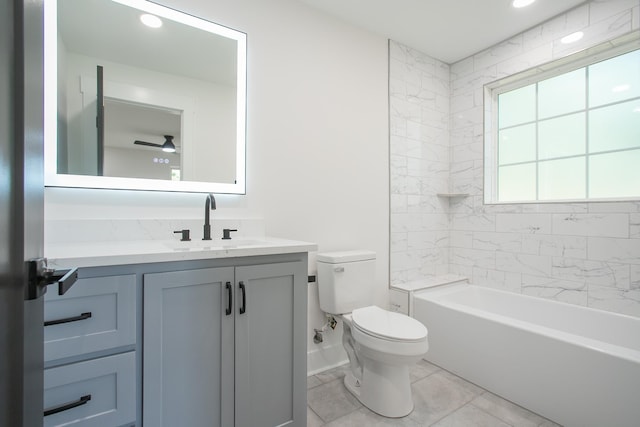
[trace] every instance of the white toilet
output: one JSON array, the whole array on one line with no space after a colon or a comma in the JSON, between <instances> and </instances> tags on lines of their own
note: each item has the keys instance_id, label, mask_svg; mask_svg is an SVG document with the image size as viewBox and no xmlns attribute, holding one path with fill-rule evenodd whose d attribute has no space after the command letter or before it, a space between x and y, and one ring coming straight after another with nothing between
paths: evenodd
<instances>
[{"instance_id":1,"label":"white toilet","mask_svg":"<svg viewBox=\"0 0 640 427\"><path fill-rule=\"evenodd\" d=\"M319 290L320 307L324 312L338 316L343 320L343 344L350 361L351 368L344 381L348 390L357 397L362 404L378 414L388 417L402 417L407 415L414 409L410 383L409 368L424 356L428 351L427 329L422 323L403 314L388 311L372 305L375 268L375 253L370 251L348 251L317 254L317 278Z\"/></svg>"}]
</instances>

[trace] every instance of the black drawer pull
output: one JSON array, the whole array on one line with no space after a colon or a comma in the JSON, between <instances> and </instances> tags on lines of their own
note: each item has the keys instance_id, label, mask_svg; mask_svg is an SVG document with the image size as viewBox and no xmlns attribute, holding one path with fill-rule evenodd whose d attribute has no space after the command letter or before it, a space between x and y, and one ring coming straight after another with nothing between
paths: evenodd
<instances>
[{"instance_id":1,"label":"black drawer pull","mask_svg":"<svg viewBox=\"0 0 640 427\"><path fill-rule=\"evenodd\" d=\"M71 317L46 321L44 322L44 326L58 325L59 324L68 323L87 319L92 317L92 313L90 312L85 312L87 313L83 313L78 316Z\"/></svg>"},{"instance_id":2,"label":"black drawer pull","mask_svg":"<svg viewBox=\"0 0 640 427\"><path fill-rule=\"evenodd\" d=\"M91 400L91 394L82 396L79 400L65 404L50 408L44 411L44 417L54 414L68 410L76 407L81 406L87 403Z\"/></svg>"},{"instance_id":3,"label":"black drawer pull","mask_svg":"<svg viewBox=\"0 0 640 427\"><path fill-rule=\"evenodd\" d=\"M244 314L246 311L246 289L244 283L241 281L238 283L242 293L242 305L239 310L240 315L241 314Z\"/></svg>"},{"instance_id":4,"label":"black drawer pull","mask_svg":"<svg viewBox=\"0 0 640 427\"><path fill-rule=\"evenodd\" d=\"M230 282L226 282L226 287L228 295L228 304L226 310L226 315L230 315L232 312L232 296L233 292L232 287Z\"/></svg>"}]
</instances>

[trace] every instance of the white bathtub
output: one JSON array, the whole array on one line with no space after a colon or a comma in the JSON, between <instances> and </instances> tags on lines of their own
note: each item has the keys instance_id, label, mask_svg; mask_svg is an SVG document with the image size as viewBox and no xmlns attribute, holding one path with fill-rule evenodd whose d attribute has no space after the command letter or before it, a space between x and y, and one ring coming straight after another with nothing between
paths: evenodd
<instances>
[{"instance_id":1,"label":"white bathtub","mask_svg":"<svg viewBox=\"0 0 640 427\"><path fill-rule=\"evenodd\" d=\"M631 317L472 285L463 284L434 288L414 294L414 317L427 325L429 333L429 350L427 360L511 401L567 427L640 426L640 318Z\"/></svg>"}]
</instances>

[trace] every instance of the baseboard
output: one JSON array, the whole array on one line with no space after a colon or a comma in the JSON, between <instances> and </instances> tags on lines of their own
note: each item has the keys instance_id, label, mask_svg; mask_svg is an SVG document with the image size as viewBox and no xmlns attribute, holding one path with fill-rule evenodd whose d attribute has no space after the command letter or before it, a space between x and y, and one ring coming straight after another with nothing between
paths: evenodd
<instances>
[{"instance_id":1,"label":"baseboard","mask_svg":"<svg viewBox=\"0 0 640 427\"><path fill-rule=\"evenodd\" d=\"M307 356L307 376L312 375L344 364L349 362L341 342L336 344L308 351Z\"/></svg>"}]
</instances>

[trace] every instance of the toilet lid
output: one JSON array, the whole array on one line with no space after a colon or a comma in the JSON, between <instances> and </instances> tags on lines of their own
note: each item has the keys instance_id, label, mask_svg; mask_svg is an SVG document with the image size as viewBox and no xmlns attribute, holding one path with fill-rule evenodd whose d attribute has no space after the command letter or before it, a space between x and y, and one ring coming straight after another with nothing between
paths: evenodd
<instances>
[{"instance_id":1,"label":"toilet lid","mask_svg":"<svg viewBox=\"0 0 640 427\"><path fill-rule=\"evenodd\" d=\"M421 323L415 319L403 314L388 311L375 306L370 306L357 309L352 312L352 320L355 325L364 332L382 338L400 341L411 341L411 342L424 340L427 336L427 328Z\"/></svg>"}]
</instances>

